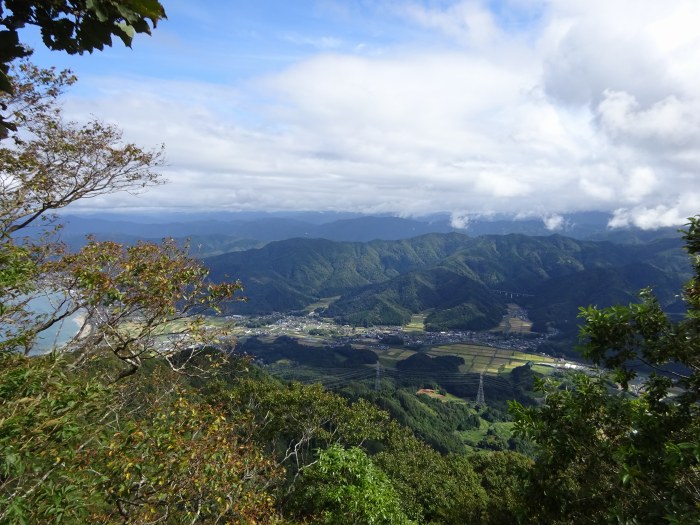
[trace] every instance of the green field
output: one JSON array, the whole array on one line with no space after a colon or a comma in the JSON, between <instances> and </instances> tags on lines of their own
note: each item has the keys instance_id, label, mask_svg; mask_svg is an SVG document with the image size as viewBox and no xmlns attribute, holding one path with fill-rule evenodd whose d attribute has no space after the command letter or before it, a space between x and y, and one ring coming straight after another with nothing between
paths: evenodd
<instances>
[{"instance_id":1,"label":"green field","mask_svg":"<svg viewBox=\"0 0 700 525\"><path fill-rule=\"evenodd\" d=\"M416 353L415 351L406 349L401 347L391 347L386 350L378 350L372 347L368 347L376 353L382 366L390 368L394 368L397 361L405 359Z\"/></svg>"},{"instance_id":2,"label":"green field","mask_svg":"<svg viewBox=\"0 0 700 525\"><path fill-rule=\"evenodd\" d=\"M460 372L464 373L477 372L483 372L491 374L506 372L530 362L534 365L543 364L556 364L556 360L550 357L507 349L471 344L450 344L433 347L426 353L432 357L452 355L462 357L465 362L460 368ZM405 359L417 352L401 347L390 347L384 350L371 349L378 354L380 362L385 367L394 368L397 361ZM539 366L538 371L543 368L543 373L551 373L552 367Z\"/></svg>"},{"instance_id":3,"label":"green field","mask_svg":"<svg viewBox=\"0 0 700 525\"><path fill-rule=\"evenodd\" d=\"M330 297L322 298L318 301L307 306L304 310L305 312L310 313L319 308L324 310L328 308L333 302L340 298L340 296Z\"/></svg>"},{"instance_id":4,"label":"green field","mask_svg":"<svg viewBox=\"0 0 700 525\"><path fill-rule=\"evenodd\" d=\"M413 314L409 323L403 327L403 331L410 333L420 333L425 331L425 320L428 314Z\"/></svg>"},{"instance_id":5,"label":"green field","mask_svg":"<svg viewBox=\"0 0 700 525\"><path fill-rule=\"evenodd\" d=\"M434 356L447 355L455 355L463 358L465 362L460 368L460 372L482 372L496 374L509 371L530 362L534 364L556 364L556 360L550 357L527 353L511 349L506 349L470 344L452 344L433 347L427 354Z\"/></svg>"}]
</instances>

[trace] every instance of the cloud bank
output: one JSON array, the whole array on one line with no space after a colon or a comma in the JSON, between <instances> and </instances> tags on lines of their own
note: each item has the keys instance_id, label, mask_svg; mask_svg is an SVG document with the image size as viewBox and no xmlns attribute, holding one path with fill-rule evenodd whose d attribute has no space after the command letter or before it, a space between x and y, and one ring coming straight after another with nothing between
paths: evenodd
<instances>
[{"instance_id":1,"label":"cloud bank","mask_svg":"<svg viewBox=\"0 0 700 525\"><path fill-rule=\"evenodd\" d=\"M164 174L171 182L137 198L119 195L89 206L249 210L339 210L394 213L405 216L450 211L457 222L467 224L470 216L502 212L540 215L552 231L563 226L562 212L601 210L615 213L611 225L650 228L680 224L700 210L700 55L700 4L695 1L554 0L538 2L506 1L499 13L491 11L485 2L470 1L446 3L386 2L374 13L405 29L390 45L350 41L349 35L295 36L296 40L325 43L302 57L238 82L221 83L136 76L83 78L86 88L68 100L67 111L78 120L94 114L123 127L126 137L141 144L166 144L168 164ZM297 28L288 29L283 40L303 33Z\"/></svg>"}]
</instances>

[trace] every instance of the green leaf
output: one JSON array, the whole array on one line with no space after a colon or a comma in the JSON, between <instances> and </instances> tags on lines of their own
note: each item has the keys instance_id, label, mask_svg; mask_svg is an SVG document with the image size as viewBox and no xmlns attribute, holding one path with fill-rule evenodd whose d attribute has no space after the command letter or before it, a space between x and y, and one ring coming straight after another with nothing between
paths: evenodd
<instances>
[{"instance_id":1,"label":"green leaf","mask_svg":"<svg viewBox=\"0 0 700 525\"><path fill-rule=\"evenodd\" d=\"M132 42L135 35L135 31L133 27L125 23L117 23L118 27L121 31L121 33L117 33L117 35L123 42L127 47L131 47Z\"/></svg>"},{"instance_id":2,"label":"green leaf","mask_svg":"<svg viewBox=\"0 0 700 525\"><path fill-rule=\"evenodd\" d=\"M164 8L158 0L131 0L127 3L131 9L146 18L150 18L154 23L160 19L166 18L166 14Z\"/></svg>"}]
</instances>

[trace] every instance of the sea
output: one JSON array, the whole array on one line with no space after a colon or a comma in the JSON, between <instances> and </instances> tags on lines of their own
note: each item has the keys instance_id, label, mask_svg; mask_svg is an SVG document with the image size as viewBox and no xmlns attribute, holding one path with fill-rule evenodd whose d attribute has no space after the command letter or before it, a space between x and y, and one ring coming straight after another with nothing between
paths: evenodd
<instances>
[{"instance_id":1,"label":"sea","mask_svg":"<svg viewBox=\"0 0 700 525\"><path fill-rule=\"evenodd\" d=\"M82 325L84 317L84 312L79 311L39 333L34 345L29 354L32 355L40 355L50 352L55 349L60 349L76 335ZM55 311L56 305L60 303L61 293L53 292L33 297L28 304L28 310L37 314L46 314Z\"/></svg>"}]
</instances>

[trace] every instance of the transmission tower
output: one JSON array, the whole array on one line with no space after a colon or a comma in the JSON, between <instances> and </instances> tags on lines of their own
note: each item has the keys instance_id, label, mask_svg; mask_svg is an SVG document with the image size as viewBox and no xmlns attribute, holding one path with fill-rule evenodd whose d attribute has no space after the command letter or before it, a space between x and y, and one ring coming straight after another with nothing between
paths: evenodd
<instances>
[{"instance_id":1,"label":"transmission tower","mask_svg":"<svg viewBox=\"0 0 700 525\"><path fill-rule=\"evenodd\" d=\"M376 370L375 379L374 390L379 392L380 388L380 364L378 360L376 364Z\"/></svg>"},{"instance_id":2,"label":"transmission tower","mask_svg":"<svg viewBox=\"0 0 700 525\"><path fill-rule=\"evenodd\" d=\"M476 400L476 404L481 406L485 406L486 405L485 400L483 384L483 373L484 372L480 373L480 377L477 395Z\"/></svg>"}]
</instances>

